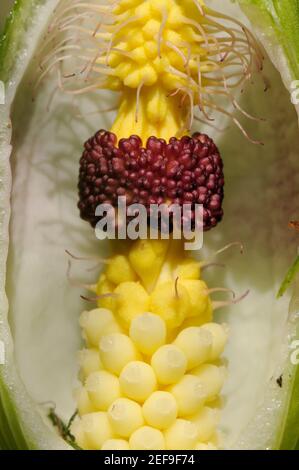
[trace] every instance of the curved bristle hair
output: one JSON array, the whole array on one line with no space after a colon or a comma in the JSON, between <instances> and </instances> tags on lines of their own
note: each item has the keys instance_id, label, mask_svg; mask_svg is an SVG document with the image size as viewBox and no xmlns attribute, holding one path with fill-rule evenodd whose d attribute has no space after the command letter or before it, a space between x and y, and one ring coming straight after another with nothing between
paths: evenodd
<instances>
[{"instance_id":1,"label":"curved bristle hair","mask_svg":"<svg viewBox=\"0 0 299 470\"><path fill-rule=\"evenodd\" d=\"M245 82L251 81L254 74L262 70L264 58L259 45L251 32L236 19L213 10L197 0L182 2L175 0L162 1L154 7L151 4L151 12L146 8L148 1L131 1L85 2L77 0L61 0L45 36L42 49L38 59L40 71L37 86L55 69L58 77L58 87L64 92L76 95L108 88L117 91L135 89L136 111L135 118L138 122L140 96L144 87L148 88L162 83L166 95L178 97L184 110L185 120L185 129L189 130L195 117L194 108L198 109L199 119L208 124L214 120L214 113L219 112L232 118L233 123L240 128L246 138L255 143L260 143L250 137L235 114L240 113L251 119L259 119L248 114L237 102L234 95L237 90L243 90ZM151 27L154 32L151 37Z\"/></svg>"}]
</instances>

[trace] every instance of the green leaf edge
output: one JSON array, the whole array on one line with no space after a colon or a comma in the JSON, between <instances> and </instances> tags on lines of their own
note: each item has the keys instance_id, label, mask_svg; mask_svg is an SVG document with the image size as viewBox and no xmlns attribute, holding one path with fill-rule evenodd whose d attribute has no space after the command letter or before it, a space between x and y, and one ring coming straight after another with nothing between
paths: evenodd
<instances>
[{"instance_id":1,"label":"green leaf edge","mask_svg":"<svg viewBox=\"0 0 299 470\"><path fill-rule=\"evenodd\" d=\"M293 365L289 354L289 366L285 371L284 381L289 382L288 394L285 399L284 406L284 410L288 411L282 424L281 428L281 432L279 436L279 450L299 450L299 365ZM290 305L290 315L297 324L297 326L293 331L291 341L299 339L298 309L299 305L299 277L298 274L294 280L293 294ZM290 348L290 354L292 351Z\"/></svg>"},{"instance_id":2,"label":"green leaf edge","mask_svg":"<svg viewBox=\"0 0 299 470\"><path fill-rule=\"evenodd\" d=\"M2 380L0 380L0 420L1 424L0 431L0 449L5 450L31 450L35 449L33 442L27 440L21 428L15 407L13 403L10 398L9 390L7 388L4 384Z\"/></svg>"},{"instance_id":3,"label":"green leaf edge","mask_svg":"<svg viewBox=\"0 0 299 470\"><path fill-rule=\"evenodd\" d=\"M17 53L18 48L20 44L22 34L25 28L26 20L31 5L29 0L16 0L12 10L7 18L2 36L0 38L0 79L5 83L8 79L14 64L15 56L13 52ZM26 438L20 425L15 405L11 399L9 391L2 379L2 365L0 368L0 449L5 450L25 450L34 449L34 444Z\"/></svg>"},{"instance_id":4,"label":"green leaf edge","mask_svg":"<svg viewBox=\"0 0 299 470\"><path fill-rule=\"evenodd\" d=\"M290 77L285 80L286 86L290 86L289 79L299 79L299 0L237 0L254 27L255 27L263 33L266 31L265 41L275 45L282 46L282 50L286 58L290 71ZM299 450L299 366L290 365L286 369L285 373L289 376L284 378L288 383L289 391L284 401L285 418L277 435L277 439L275 448L281 450ZM281 297L295 280L299 270L299 255L290 267L277 295L277 299ZM299 325L297 328L296 337L299 338ZM294 289L299 289L299 282ZM299 115L299 108L297 107L297 112Z\"/></svg>"},{"instance_id":5,"label":"green leaf edge","mask_svg":"<svg viewBox=\"0 0 299 470\"><path fill-rule=\"evenodd\" d=\"M247 7L253 7L259 10L259 15L256 16L254 23L259 22L260 27L263 23L272 28L277 40L278 44L283 46L284 52L286 56L294 79L299 77L299 0L238 0L246 14L251 10ZM248 15L252 21L252 15L250 12Z\"/></svg>"},{"instance_id":6,"label":"green leaf edge","mask_svg":"<svg viewBox=\"0 0 299 470\"><path fill-rule=\"evenodd\" d=\"M286 420L284 426L282 426L283 432L281 437L281 441L279 446L279 450L299 450L299 410L299 396L298 392L299 388L299 367L294 366L295 372L292 382L293 382L290 388L291 392L288 398L286 406L288 409L287 419Z\"/></svg>"},{"instance_id":7,"label":"green leaf edge","mask_svg":"<svg viewBox=\"0 0 299 470\"><path fill-rule=\"evenodd\" d=\"M265 41L275 45L282 46L282 50L286 58L290 71L290 77L285 80L286 86L290 86L289 79L299 79L299 0L238 0L244 12L248 17L254 27L255 27L263 33L266 31ZM285 419L281 424L280 431L277 435L277 442L276 449L285 450L292 450L299 449L299 366L290 365L286 371L289 390L284 403ZM277 295L278 298L282 296L294 281L299 270L299 255L290 267ZM299 338L299 325L295 336ZM299 108L297 107L297 112L299 115ZM297 291L299 286L297 282Z\"/></svg>"},{"instance_id":8,"label":"green leaf edge","mask_svg":"<svg viewBox=\"0 0 299 470\"><path fill-rule=\"evenodd\" d=\"M285 277L277 294L277 298L278 298L282 297L295 279L297 274L299 271L299 254L289 269Z\"/></svg>"},{"instance_id":9,"label":"green leaf edge","mask_svg":"<svg viewBox=\"0 0 299 470\"><path fill-rule=\"evenodd\" d=\"M30 17L29 13L38 3L42 4L44 0L15 0L14 6L7 19L5 25L4 30L0 39L0 79L5 82L8 80L16 58L16 55L21 45L22 36L26 29L26 26Z\"/></svg>"}]
</instances>

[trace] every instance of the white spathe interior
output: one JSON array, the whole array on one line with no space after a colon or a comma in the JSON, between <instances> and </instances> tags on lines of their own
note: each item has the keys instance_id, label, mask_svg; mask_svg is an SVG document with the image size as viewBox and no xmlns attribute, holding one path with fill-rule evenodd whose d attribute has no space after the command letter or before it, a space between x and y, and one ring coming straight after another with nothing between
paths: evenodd
<instances>
[{"instance_id":1,"label":"white spathe interior","mask_svg":"<svg viewBox=\"0 0 299 470\"><path fill-rule=\"evenodd\" d=\"M9 253L7 290L10 301L10 322L14 338L17 363L24 382L30 394L37 403L54 402L57 406L57 412L67 420L75 408L72 392L76 385L76 358L80 343L78 316L87 305L80 300L81 290L70 286L66 279L67 261L65 248L76 254L107 255L107 244L96 240L92 229L79 218L77 207L77 182L78 164L83 142L99 128L109 129L113 116L105 114L87 114L98 108L105 108L110 95L96 94L82 97L75 106L72 98L58 94L49 107L49 98L55 82L55 77L48 81L32 103L32 78L37 67L34 63L23 81L14 105L14 151L12 159L13 183L10 255ZM205 235L204 256L232 241L243 241L246 250L242 256L233 251L221 256L227 264L227 269L210 271L207 275L209 285L230 287L240 294L250 288L250 295L239 305L215 314L215 319L230 324L230 339L225 355L228 360L229 373L224 392L225 402L221 426L227 446L256 448L267 444L271 438L271 421L278 418L279 406L274 407L264 418L265 433L260 428L258 441L244 442L247 427L258 413L263 413L263 402L270 389L278 393L272 404L279 404L283 393L276 384L286 358L286 343L281 338L287 338L288 296L277 302L275 295L284 274L296 250L296 236L288 231L287 222L299 212L298 132L295 112L278 73L267 60L265 73L271 84L270 89L264 94L262 84L250 85L239 100L245 109L255 115L268 118L266 123L244 121L251 134L263 139L264 147L254 145L247 141L235 126L218 116L215 124L229 127L223 133L199 124L196 129L207 133L215 139L224 159L226 180L225 213L224 221L215 230ZM73 262L73 275L85 281L98 274L85 272L85 263ZM219 9L219 4L228 12L228 0L209 2ZM231 14L241 17L240 9L235 5L229 5Z\"/></svg>"}]
</instances>

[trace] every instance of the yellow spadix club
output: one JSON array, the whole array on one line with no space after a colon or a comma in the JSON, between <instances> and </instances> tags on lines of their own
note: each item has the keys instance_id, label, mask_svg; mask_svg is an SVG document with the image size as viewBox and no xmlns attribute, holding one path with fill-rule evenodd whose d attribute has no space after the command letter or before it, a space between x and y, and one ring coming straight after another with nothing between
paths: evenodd
<instances>
[{"instance_id":1,"label":"yellow spadix club","mask_svg":"<svg viewBox=\"0 0 299 470\"><path fill-rule=\"evenodd\" d=\"M227 338L227 327L213 322L213 309L225 303L213 304L210 296L212 292L202 278L202 263L187 257L180 243L166 240L139 240L124 245L109 259L94 288L98 308L81 314L80 322L86 347L80 356L82 386L77 395L79 418L74 421L72 431L80 447L88 449L196 449L213 449L221 445L217 430L219 399L225 375L221 357ZM137 134L144 143L151 136L167 140L189 134L195 116L194 109L198 108L200 120L211 121L210 113L216 111L230 116L224 101L243 112L233 96L233 90L242 87L256 69L261 69L263 59L252 33L237 21L210 9L203 0L121 0L104 5L99 2L85 3L64 0L57 9L55 20L50 28L39 82L58 64L58 87L67 93L76 94L107 89L118 92L119 99L117 115L111 130L119 140ZM69 35L69 28L78 35L75 47L70 40L59 42L59 35ZM237 118L232 120L247 135Z\"/></svg>"}]
</instances>

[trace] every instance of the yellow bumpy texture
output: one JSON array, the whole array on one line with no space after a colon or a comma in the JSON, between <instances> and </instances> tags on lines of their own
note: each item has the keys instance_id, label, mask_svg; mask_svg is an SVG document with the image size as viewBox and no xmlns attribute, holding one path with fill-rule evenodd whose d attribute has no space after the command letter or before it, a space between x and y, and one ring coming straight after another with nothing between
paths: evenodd
<instances>
[{"instance_id":1,"label":"yellow bumpy texture","mask_svg":"<svg viewBox=\"0 0 299 470\"><path fill-rule=\"evenodd\" d=\"M130 245L127 254L115 255L109 260L106 270L100 277L96 290L98 295L112 294L112 296L99 298L97 309L81 313L80 321L86 346L79 354L81 388L75 392L79 415L71 428L79 446L84 449L107 450L167 450L186 449L203 450L217 449L219 442L217 431L220 407L219 395L225 379L225 369L220 360L227 338L226 327L212 322L212 305L207 286L200 276L200 262L186 258L179 242L140 240Z\"/></svg>"},{"instance_id":2,"label":"yellow bumpy texture","mask_svg":"<svg viewBox=\"0 0 299 470\"><path fill-rule=\"evenodd\" d=\"M201 26L203 1L195 2L191 0L180 2L176 0L134 0L130 1L124 0L118 3L113 12L115 20L111 33L110 49L106 58L99 58L100 63L108 65L110 73L107 77L105 86L122 92L121 102L117 118L111 130L118 136L127 137L137 133L144 141L152 135L168 139L173 136L179 137L188 131L188 114L193 105L199 101L200 88L211 84L207 74L214 70L215 66L210 56L211 50L207 47L208 41L204 30ZM200 74L200 83L197 81Z\"/></svg>"}]
</instances>

